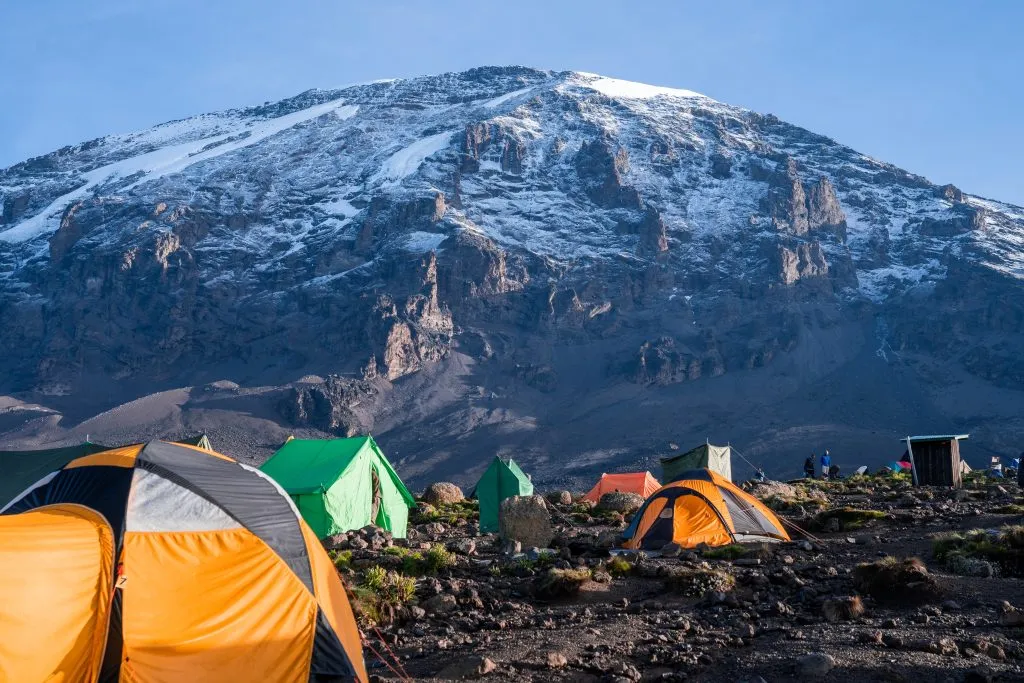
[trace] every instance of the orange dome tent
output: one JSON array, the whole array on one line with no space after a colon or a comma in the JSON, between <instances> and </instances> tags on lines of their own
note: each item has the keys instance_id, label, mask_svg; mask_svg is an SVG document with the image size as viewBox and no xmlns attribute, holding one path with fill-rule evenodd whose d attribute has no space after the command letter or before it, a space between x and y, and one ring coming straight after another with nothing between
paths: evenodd
<instances>
[{"instance_id":1,"label":"orange dome tent","mask_svg":"<svg viewBox=\"0 0 1024 683\"><path fill-rule=\"evenodd\" d=\"M211 451L184 445L157 441L81 456L43 478L0 511L0 681L127 681L208 683L253 680L294 683L324 680L363 683L368 681L357 627L343 585L329 557L282 489L259 471Z\"/></svg>"},{"instance_id":2,"label":"orange dome tent","mask_svg":"<svg viewBox=\"0 0 1024 683\"><path fill-rule=\"evenodd\" d=\"M604 493L615 492L627 492L636 493L646 498L656 491L661 485L649 471L632 473L603 474L597 484L584 496L585 500L598 502Z\"/></svg>"},{"instance_id":3,"label":"orange dome tent","mask_svg":"<svg viewBox=\"0 0 1024 683\"><path fill-rule=\"evenodd\" d=\"M671 542L687 548L704 544L718 546L747 541L789 541L790 537L775 514L758 500L708 468L683 473L680 480L666 485L650 496L634 517L632 522L623 535L625 548L655 550Z\"/></svg>"}]
</instances>

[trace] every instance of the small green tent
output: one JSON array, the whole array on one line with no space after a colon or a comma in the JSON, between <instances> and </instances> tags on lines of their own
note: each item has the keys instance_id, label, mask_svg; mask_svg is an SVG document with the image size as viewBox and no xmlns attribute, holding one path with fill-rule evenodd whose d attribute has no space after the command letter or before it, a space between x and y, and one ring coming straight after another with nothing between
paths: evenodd
<instances>
[{"instance_id":1,"label":"small green tent","mask_svg":"<svg viewBox=\"0 0 1024 683\"><path fill-rule=\"evenodd\" d=\"M533 495L533 485L529 478L515 462L511 459L506 463L496 456L476 485L471 495L477 497L479 504L480 532L497 532L499 527L498 518L499 508L502 501L510 496Z\"/></svg>"},{"instance_id":2,"label":"small green tent","mask_svg":"<svg viewBox=\"0 0 1024 683\"><path fill-rule=\"evenodd\" d=\"M717 446L706 443L682 454L660 459L663 470L662 482L670 483L680 479L682 474L690 470L707 468L717 473L731 482L731 446Z\"/></svg>"},{"instance_id":3,"label":"small green tent","mask_svg":"<svg viewBox=\"0 0 1024 683\"><path fill-rule=\"evenodd\" d=\"M59 448L21 451L0 451L0 507L2 507L46 475L59 469L74 459L106 450L110 447L87 442L78 445Z\"/></svg>"},{"instance_id":4,"label":"small green tent","mask_svg":"<svg viewBox=\"0 0 1024 683\"><path fill-rule=\"evenodd\" d=\"M371 436L342 439L317 440L293 439L286 442L260 469L280 484L293 500L307 523L320 538L373 524L389 531L397 538L405 538L409 508L415 508L415 501Z\"/></svg>"},{"instance_id":5,"label":"small green tent","mask_svg":"<svg viewBox=\"0 0 1024 683\"><path fill-rule=\"evenodd\" d=\"M205 433L201 433L194 436L176 440L177 443L193 446L210 451L214 450L208 437Z\"/></svg>"}]
</instances>

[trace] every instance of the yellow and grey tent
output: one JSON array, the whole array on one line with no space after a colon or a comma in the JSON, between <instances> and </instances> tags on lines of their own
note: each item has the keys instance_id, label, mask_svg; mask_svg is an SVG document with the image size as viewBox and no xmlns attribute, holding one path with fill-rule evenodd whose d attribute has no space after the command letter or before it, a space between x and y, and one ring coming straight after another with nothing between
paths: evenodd
<instances>
[{"instance_id":1,"label":"yellow and grey tent","mask_svg":"<svg viewBox=\"0 0 1024 683\"><path fill-rule=\"evenodd\" d=\"M671 542L687 548L700 545L717 546L746 541L786 541L791 540L777 516L761 502L716 473L706 468L684 473L680 479L664 486L650 496L635 515L631 524L623 534L624 548L656 550Z\"/></svg>"},{"instance_id":2,"label":"yellow and grey tent","mask_svg":"<svg viewBox=\"0 0 1024 683\"><path fill-rule=\"evenodd\" d=\"M323 680L367 683L360 638L342 581L320 543L280 487L259 471L216 453L184 445L156 441L78 457L42 479L0 511L0 681L26 681L194 683L253 680L298 683Z\"/></svg>"}]
</instances>

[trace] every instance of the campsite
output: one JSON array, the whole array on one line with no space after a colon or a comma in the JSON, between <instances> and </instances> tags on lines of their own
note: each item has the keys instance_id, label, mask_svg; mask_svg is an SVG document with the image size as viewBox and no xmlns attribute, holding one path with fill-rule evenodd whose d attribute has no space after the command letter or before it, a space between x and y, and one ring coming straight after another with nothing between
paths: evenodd
<instances>
[{"instance_id":1,"label":"campsite","mask_svg":"<svg viewBox=\"0 0 1024 683\"><path fill-rule=\"evenodd\" d=\"M539 490L515 460L494 458L466 494L452 482L436 482L414 497L374 438L288 439L259 470L220 454L205 435L110 448L91 444L40 451L36 464L56 468L9 497L0 512L0 598L7 607L0 647L0 668L10 680L36 680L55 669L84 682L118 675L158 681L170 669L197 682L259 675L274 681L651 681L864 680L1019 680L1024 674L1024 496L1014 482L984 470L961 472L957 437L906 437L910 472L899 464L845 478L734 482L721 472L737 472L735 447L702 446L663 459L660 480L650 471L601 474L588 491ZM954 471L957 484L937 487L923 482L929 473ZM49 648L32 650L28 637L48 632ZM34 462L23 452L7 452L10 463ZM44 567L28 576L18 567Z\"/></svg>"},{"instance_id":2,"label":"campsite","mask_svg":"<svg viewBox=\"0 0 1024 683\"><path fill-rule=\"evenodd\" d=\"M0 500L0 683L1024 683L1024 39L1024 0L902 0L727 2L171 0L0 1Z\"/></svg>"}]
</instances>

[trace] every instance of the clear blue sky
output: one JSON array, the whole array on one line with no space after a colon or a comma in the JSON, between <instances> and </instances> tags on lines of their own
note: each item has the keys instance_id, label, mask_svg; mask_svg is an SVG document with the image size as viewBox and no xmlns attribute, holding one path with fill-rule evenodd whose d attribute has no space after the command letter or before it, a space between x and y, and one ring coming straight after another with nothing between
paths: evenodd
<instances>
[{"instance_id":1,"label":"clear blue sky","mask_svg":"<svg viewBox=\"0 0 1024 683\"><path fill-rule=\"evenodd\" d=\"M198 113L282 98L312 87L330 87L365 80L458 70L486 64L512 64L589 71L632 80L691 89L729 103L773 114L939 182L952 182L971 192L1024 205L1024 2L1010 0L969 3L942 0L770 1L571 1L560 0L397 2L382 0L6 0L0 3L0 166L107 133L124 132Z\"/></svg>"}]
</instances>

